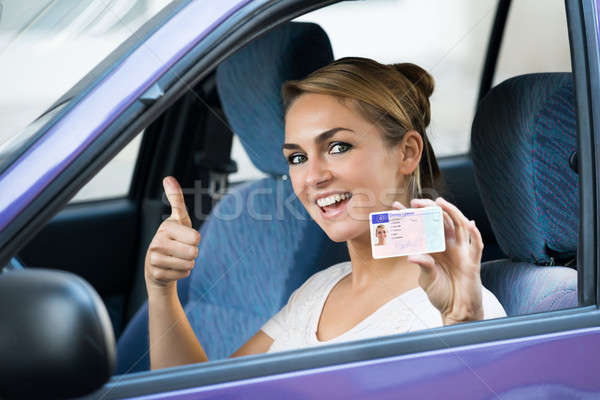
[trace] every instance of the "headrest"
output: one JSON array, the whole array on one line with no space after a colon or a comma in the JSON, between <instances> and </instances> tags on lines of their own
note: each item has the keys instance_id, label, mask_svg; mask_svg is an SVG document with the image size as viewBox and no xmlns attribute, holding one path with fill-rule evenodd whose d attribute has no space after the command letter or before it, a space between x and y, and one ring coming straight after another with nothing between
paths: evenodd
<instances>
[{"instance_id":1,"label":"headrest","mask_svg":"<svg viewBox=\"0 0 600 400\"><path fill-rule=\"evenodd\" d=\"M577 249L579 204L578 197L578 176L570 167L569 158L577 148L573 85L571 73L544 73L525 75L509 79L491 90L480 103L472 128L472 155L476 178L482 200L498 242L504 253L515 260L526 261L538 264L546 264L557 258L566 258L574 255Z\"/></svg>"},{"instance_id":2,"label":"headrest","mask_svg":"<svg viewBox=\"0 0 600 400\"><path fill-rule=\"evenodd\" d=\"M284 141L283 108L281 94L281 88L284 81L301 79L315 70L331 62L333 55L329 40L325 32L317 24L289 22L274 29L243 47L219 65L216 75L218 91L225 114L234 132L240 139L254 165L263 172L275 175L287 174L288 166L282 154L281 147Z\"/></svg>"}]
</instances>

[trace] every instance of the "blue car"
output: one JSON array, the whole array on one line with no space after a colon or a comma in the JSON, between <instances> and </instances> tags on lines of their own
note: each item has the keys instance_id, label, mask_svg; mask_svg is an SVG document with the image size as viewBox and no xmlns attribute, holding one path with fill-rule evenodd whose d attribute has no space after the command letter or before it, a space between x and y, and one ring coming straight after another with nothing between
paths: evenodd
<instances>
[{"instance_id":1,"label":"blue car","mask_svg":"<svg viewBox=\"0 0 600 400\"><path fill-rule=\"evenodd\" d=\"M17 88L30 81L32 94L56 83L46 76L42 85L24 75L34 66L17 62L19 56L40 51L17 49L21 33L46 21L49 27L65 23L72 35L87 29L97 35L114 33L119 24L134 26L93 69L81 66L81 79L66 90L51 94L27 128L0 131L0 362L0 398L173 399L253 398L291 399L404 398L490 399L555 398L600 398L600 324L599 299L600 197L600 3L592 0L538 1L529 11L525 3L506 0L405 1L203 0L104 2L90 1L71 4L39 1L22 8L27 20L14 36L0 36L0 53L9 69L7 83ZM414 62L425 67L436 79L433 106L432 138L446 185L445 196L477 224L484 240L481 281L499 300L508 316L380 337L235 358L228 358L286 304L292 292L316 272L350 258L345 244L331 242L294 195L281 149L284 137L281 86L286 80L299 79L335 59L352 55L370 57L383 62ZM153 235L170 210L160 182L170 174L180 181L193 227L202 233L194 271L178 283L178 297L210 362L150 371L148 332L148 316L144 278L144 258ZM81 58L99 42L89 41L67 49L60 57ZM71 36L52 35L41 26L35 40L52 40L75 46ZM70 71L71 62L38 64L38 68ZM9 2L0 8L0 25L13 11ZM125 169L110 169L124 158L129 160ZM3 99L17 99L17 92L8 91Z\"/></svg>"}]
</instances>

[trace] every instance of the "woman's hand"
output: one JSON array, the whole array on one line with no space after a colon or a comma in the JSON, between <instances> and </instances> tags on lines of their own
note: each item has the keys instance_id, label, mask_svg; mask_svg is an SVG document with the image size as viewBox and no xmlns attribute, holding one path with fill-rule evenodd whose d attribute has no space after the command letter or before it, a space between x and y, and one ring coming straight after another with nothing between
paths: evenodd
<instances>
[{"instance_id":1,"label":"woman's hand","mask_svg":"<svg viewBox=\"0 0 600 400\"><path fill-rule=\"evenodd\" d=\"M418 264L421 268L419 283L427 294L431 303L440 311L444 325L448 325L466 321L483 319L482 292L482 287L480 275L480 266L483 244L480 233L475 225L474 221L469 221L460 211L457 207L440 197L434 201L427 199L413 199L410 207L417 208L435 206L441 207L443 211L446 248L444 252L408 256L408 261ZM403 208L400 203L395 203L395 208Z\"/></svg>"},{"instance_id":2,"label":"woman's hand","mask_svg":"<svg viewBox=\"0 0 600 400\"><path fill-rule=\"evenodd\" d=\"M149 246L145 260L145 279L149 296L155 292L164 293L176 289L176 281L188 276L194 266L194 262L198 254L198 244L200 240L200 233L192 228L191 220L187 212L181 187L175 178L168 177L163 180L164 190L172 210L171 216L161 224Z\"/></svg>"}]
</instances>

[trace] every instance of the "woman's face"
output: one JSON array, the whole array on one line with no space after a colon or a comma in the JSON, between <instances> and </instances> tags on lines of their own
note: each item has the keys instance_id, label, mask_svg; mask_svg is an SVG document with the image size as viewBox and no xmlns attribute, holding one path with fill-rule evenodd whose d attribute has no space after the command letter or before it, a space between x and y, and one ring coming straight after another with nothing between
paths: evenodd
<instances>
[{"instance_id":1,"label":"woman's face","mask_svg":"<svg viewBox=\"0 0 600 400\"><path fill-rule=\"evenodd\" d=\"M386 231L384 227L378 227L376 230L376 236L378 240L378 243L384 243L387 236L387 235Z\"/></svg>"},{"instance_id":2,"label":"woman's face","mask_svg":"<svg viewBox=\"0 0 600 400\"><path fill-rule=\"evenodd\" d=\"M377 127L363 118L348 101L343 103L333 96L309 93L300 95L293 103L286 114L284 154L289 164L289 174L294 191L309 213L331 239L337 242L346 241L363 236L369 241L368 213L391 209L393 201L398 200L406 204L408 197L405 191L406 176L398 171L400 146L391 146L385 143Z\"/></svg>"}]
</instances>

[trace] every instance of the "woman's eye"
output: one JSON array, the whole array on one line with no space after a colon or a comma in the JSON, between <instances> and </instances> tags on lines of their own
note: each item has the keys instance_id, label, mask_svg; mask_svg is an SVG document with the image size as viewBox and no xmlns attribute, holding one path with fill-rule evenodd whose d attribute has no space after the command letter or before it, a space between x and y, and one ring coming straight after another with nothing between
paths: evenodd
<instances>
[{"instance_id":1,"label":"woman's eye","mask_svg":"<svg viewBox=\"0 0 600 400\"><path fill-rule=\"evenodd\" d=\"M352 147L349 143L336 142L331 145L330 149L330 153L333 154L338 153L342 153L347 151Z\"/></svg>"},{"instance_id":2,"label":"woman's eye","mask_svg":"<svg viewBox=\"0 0 600 400\"><path fill-rule=\"evenodd\" d=\"M291 165L299 164L305 161L307 157L302 154L294 153L296 154L291 154L288 158L288 163Z\"/></svg>"}]
</instances>

